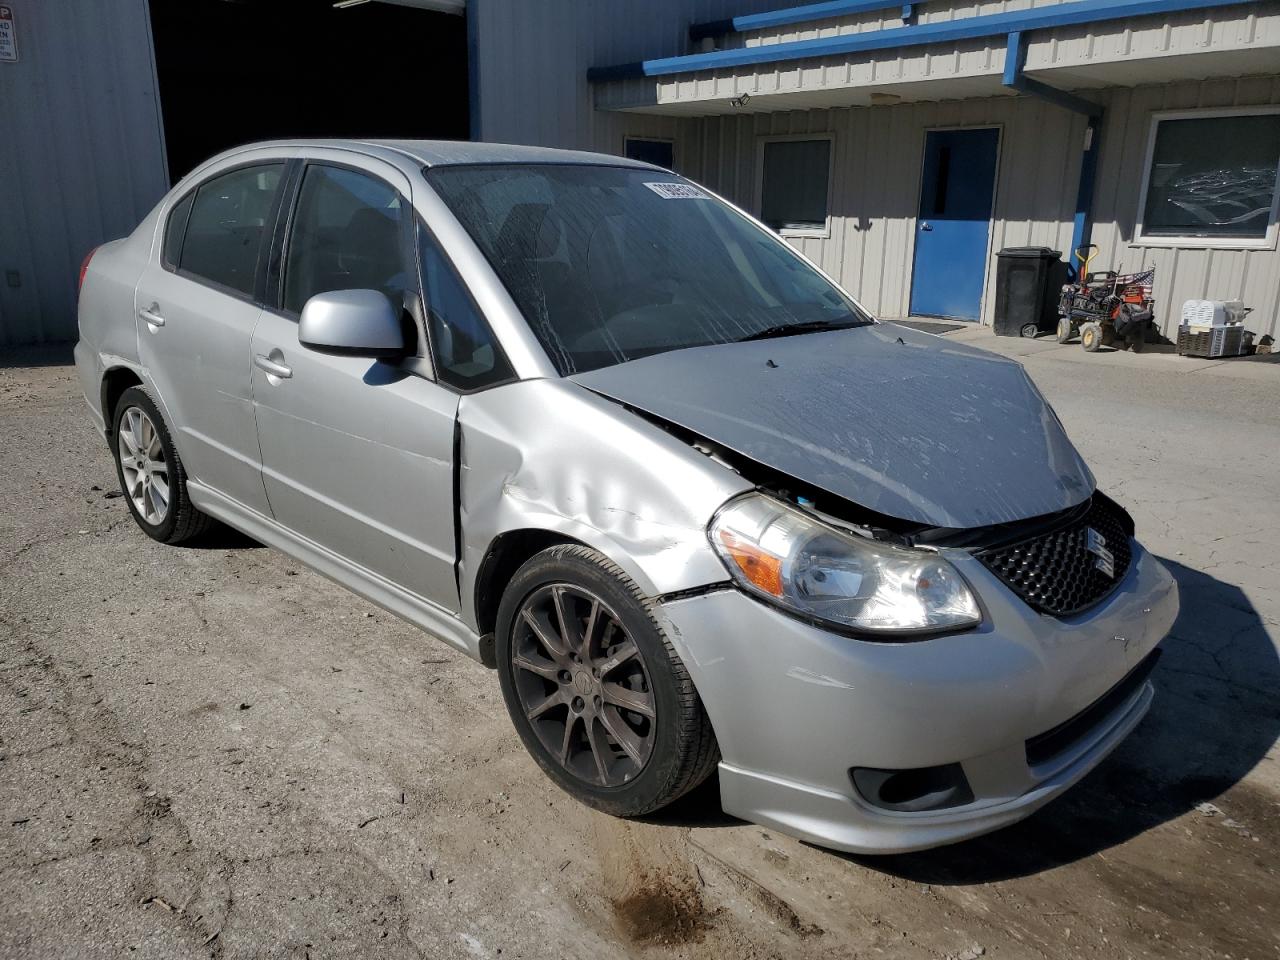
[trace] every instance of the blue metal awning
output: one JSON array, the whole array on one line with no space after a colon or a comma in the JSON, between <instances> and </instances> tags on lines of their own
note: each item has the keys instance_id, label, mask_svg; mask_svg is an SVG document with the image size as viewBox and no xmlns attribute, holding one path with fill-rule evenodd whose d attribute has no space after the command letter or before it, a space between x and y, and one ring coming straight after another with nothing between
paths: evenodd
<instances>
[{"instance_id":1,"label":"blue metal awning","mask_svg":"<svg viewBox=\"0 0 1280 960\"><path fill-rule=\"evenodd\" d=\"M1041 29L1221 7L1256 5L1260 0L1077 0L1045 7L931 23L897 27L819 39L769 44L589 68L588 79L593 82L660 76L733 67L759 65L998 36Z\"/></svg>"},{"instance_id":2,"label":"blue metal awning","mask_svg":"<svg viewBox=\"0 0 1280 960\"><path fill-rule=\"evenodd\" d=\"M782 26L912 5L882 0L828 0L822 2L718 20L694 23L689 26L689 37L694 42L727 34L775 28Z\"/></svg>"}]
</instances>

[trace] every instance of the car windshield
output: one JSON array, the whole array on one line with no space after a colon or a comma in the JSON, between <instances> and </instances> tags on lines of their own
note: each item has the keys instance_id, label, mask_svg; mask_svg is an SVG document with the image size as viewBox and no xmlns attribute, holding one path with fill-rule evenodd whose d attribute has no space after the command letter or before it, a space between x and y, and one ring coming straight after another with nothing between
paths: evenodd
<instances>
[{"instance_id":1,"label":"car windshield","mask_svg":"<svg viewBox=\"0 0 1280 960\"><path fill-rule=\"evenodd\" d=\"M430 181L484 253L563 376L676 349L871 323L852 302L780 240L691 183L663 171L613 166L532 164L447 166L428 170Z\"/></svg>"}]
</instances>

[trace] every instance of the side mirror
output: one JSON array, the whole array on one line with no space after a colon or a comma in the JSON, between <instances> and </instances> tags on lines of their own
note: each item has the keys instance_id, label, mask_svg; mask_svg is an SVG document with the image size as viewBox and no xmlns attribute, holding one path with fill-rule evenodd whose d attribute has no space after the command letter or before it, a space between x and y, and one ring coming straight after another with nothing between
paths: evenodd
<instances>
[{"instance_id":1,"label":"side mirror","mask_svg":"<svg viewBox=\"0 0 1280 960\"><path fill-rule=\"evenodd\" d=\"M407 352L399 317L387 296L371 288L320 293L310 298L304 305L299 322L298 339L303 346L320 352L368 357L400 357Z\"/></svg>"}]
</instances>

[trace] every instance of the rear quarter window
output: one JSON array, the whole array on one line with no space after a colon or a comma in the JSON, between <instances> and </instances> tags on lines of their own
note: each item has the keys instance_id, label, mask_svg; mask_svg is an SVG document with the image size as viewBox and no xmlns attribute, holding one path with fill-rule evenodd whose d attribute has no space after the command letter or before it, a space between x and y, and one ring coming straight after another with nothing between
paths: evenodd
<instances>
[{"instance_id":1,"label":"rear quarter window","mask_svg":"<svg viewBox=\"0 0 1280 960\"><path fill-rule=\"evenodd\" d=\"M196 190L190 208L178 262L180 271L248 296L253 294L259 254L267 232L268 221L284 169L284 162L241 167L207 181Z\"/></svg>"},{"instance_id":2,"label":"rear quarter window","mask_svg":"<svg viewBox=\"0 0 1280 960\"><path fill-rule=\"evenodd\" d=\"M180 259L183 240L185 235L187 224L195 194L192 191L171 208L166 225L162 250L162 259L165 266L172 269L177 267Z\"/></svg>"}]
</instances>

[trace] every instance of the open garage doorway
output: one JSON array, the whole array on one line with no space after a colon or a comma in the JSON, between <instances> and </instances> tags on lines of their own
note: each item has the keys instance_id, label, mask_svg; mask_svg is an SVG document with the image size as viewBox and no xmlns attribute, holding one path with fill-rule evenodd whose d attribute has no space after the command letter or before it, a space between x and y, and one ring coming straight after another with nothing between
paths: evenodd
<instances>
[{"instance_id":1,"label":"open garage doorway","mask_svg":"<svg viewBox=\"0 0 1280 960\"><path fill-rule=\"evenodd\" d=\"M411 5L365 0L149 0L169 173L174 183L204 159L231 146L262 139L302 137L467 139L469 129L466 24L463 16L430 8L462 5L431 0L400 0Z\"/></svg>"}]
</instances>

